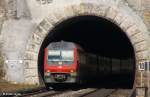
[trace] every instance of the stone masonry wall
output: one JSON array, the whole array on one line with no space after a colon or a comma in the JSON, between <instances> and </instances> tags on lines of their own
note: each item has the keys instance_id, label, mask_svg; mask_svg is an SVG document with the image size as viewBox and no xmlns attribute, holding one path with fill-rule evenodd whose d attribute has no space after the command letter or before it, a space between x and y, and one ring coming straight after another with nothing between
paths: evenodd
<instances>
[{"instance_id":1,"label":"stone masonry wall","mask_svg":"<svg viewBox=\"0 0 150 97\"><path fill-rule=\"evenodd\" d=\"M144 22L147 26L150 32L150 0L127 0L128 3L131 8L133 8L134 11L138 14L140 14L138 15L142 17L140 18L142 18Z\"/></svg>"},{"instance_id":2,"label":"stone masonry wall","mask_svg":"<svg viewBox=\"0 0 150 97\"><path fill-rule=\"evenodd\" d=\"M6 12L5 3L3 0L0 0L0 40L1 38L1 29L6 16Z\"/></svg>"},{"instance_id":3,"label":"stone masonry wall","mask_svg":"<svg viewBox=\"0 0 150 97\"><path fill-rule=\"evenodd\" d=\"M3 30L1 33L3 32L3 34L0 34L0 36L3 35L3 39L5 40L5 44L4 48L5 48L4 52L8 52L6 54L8 59L11 60L20 60L24 59L22 57L24 54L26 45L32 33L37 26L39 22L40 22L46 17L47 13L51 13L49 11L49 9L55 8L55 5L59 6L57 5L63 6L63 3L60 3L64 1L64 0L57 1L57 0L45 0L46 2L51 1L47 4L44 2L43 5L41 5L34 0L0 0L0 30ZM134 11L135 13L139 15L147 26L148 27L150 33L150 0L113 0L117 2L122 2L122 4L130 6ZM30 80L35 80L30 78L32 71L37 77L37 69L33 70L34 67L31 67L31 68L27 70L22 70L26 67L22 63L15 63L8 65L8 70L9 72L7 74L8 76L7 80L14 81L23 82L24 82L24 78L23 77L25 73L27 73L26 76L30 76L27 78ZM76 1L89 1L87 0L71 0L73 1L67 0L69 1L66 0L65 5L67 6ZM53 20L49 20L52 22L56 20L54 19L61 18L61 16L59 17L58 18L56 13L56 17L51 16L48 18L53 18ZM10 76L14 76L10 74L16 74L20 74L20 75L16 77L11 78ZM26 1L27 4L28 2L28 6L27 6L22 2L20 1ZM31 66L33 66L37 67L37 64L35 64ZM51 4L52 1L56 1L57 2L55 2ZM24 13L26 17L22 17ZM45 1L43 0L36 0L38 1ZM22 77L21 81L20 80L20 76ZM142 48L142 46L141 46L137 48ZM140 55L139 53L139 56L142 56L142 54ZM142 74L144 75L145 74L146 76L146 73ZM98 1L96 2L100 1L100 0L96 0ZM101 0L102 1L106 1L105 0ZM9 43L13 41L13 43ZM33 58L33 54L31 57ZM15 71L19 70L18 71L18 72ZM141 82L138 83L141 84ZM32 18L27 18L30 17ZM128 21L127 24L128 26ZM20 3L20 7L19 5Z\"/></svg>"}]
</instances>

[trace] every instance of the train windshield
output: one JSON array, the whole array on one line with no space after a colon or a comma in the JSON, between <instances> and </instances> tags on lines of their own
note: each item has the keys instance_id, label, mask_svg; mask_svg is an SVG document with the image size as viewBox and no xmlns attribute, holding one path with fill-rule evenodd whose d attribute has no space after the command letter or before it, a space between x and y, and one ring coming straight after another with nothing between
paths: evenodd
<instances>
[{"instance_id":1,"label":"train windshield","mask_svg":"<svg viewBox=\"0 0 150 97\"><path fill-rule=\"evenodd\" d=\"M57 65L68 64L72 64L74 61L74 55L73 50L49 50L48 53L48 64L51 65L56 65L59 64Z\"/></svg>"}]
</instances>

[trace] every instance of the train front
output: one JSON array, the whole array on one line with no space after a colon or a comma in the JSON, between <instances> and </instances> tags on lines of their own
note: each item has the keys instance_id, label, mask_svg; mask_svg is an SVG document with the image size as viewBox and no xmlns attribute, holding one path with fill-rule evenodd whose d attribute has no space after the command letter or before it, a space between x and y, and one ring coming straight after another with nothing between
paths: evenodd
<instances>
[{"instance_id":1,"label":"train front","mask_svg":"<svg viewBox=\"0 0 150 97\"><path fill-rule=\"evenodd\" d=\"M57 46L59 47L54 47L53 49L49 48L46 48L45 51L44 70L44 74L45 82L48 83L76 83L77 79L77 75L76 70L77 66L75 50L74 48L63 47L61 47L66 45L59 46L61 45Z\"/></svg>"}]
</instances>

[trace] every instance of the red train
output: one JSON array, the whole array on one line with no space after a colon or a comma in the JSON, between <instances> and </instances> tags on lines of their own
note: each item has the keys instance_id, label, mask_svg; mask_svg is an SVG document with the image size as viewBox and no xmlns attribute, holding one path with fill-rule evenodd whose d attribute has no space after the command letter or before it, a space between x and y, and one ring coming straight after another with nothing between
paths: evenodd
<instances>
[{"instance_id":1,"label":"red train","mask_svg":"<svg viewBox=\"0 0 150 97\"><path fill-rule=\"evenodd\" d=\"M87 53L78 45L74 44L75 43L60 41L62 42L56 42L50 43L46 49L45 47L44 62L44 79L46 83L81 83L91 79L93 80L96 78L105 76L106 77L112 75L117 75L124 74L129 75L132 73L133 67L133 62L131 59L123 60L117 59L113 59L96 55Z\"/></svg>"}]
</instances>

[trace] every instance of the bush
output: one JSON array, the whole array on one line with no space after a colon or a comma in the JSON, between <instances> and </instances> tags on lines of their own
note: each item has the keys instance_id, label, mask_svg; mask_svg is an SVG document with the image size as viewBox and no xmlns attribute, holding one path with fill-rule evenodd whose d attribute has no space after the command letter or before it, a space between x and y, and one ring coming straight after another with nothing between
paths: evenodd
<instances>
[{"instance_id":1,"label":"bush","mask_svg":"<svg viewBox=\"0 0 150 97\"><path fill-rule=\"evenodd\" d=\"M0 78L4 77L5 76L4 63L4 58L2 54L2 50L1 47L2 47L0 43Z\"/></svg>"}]
</instances>

